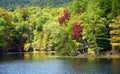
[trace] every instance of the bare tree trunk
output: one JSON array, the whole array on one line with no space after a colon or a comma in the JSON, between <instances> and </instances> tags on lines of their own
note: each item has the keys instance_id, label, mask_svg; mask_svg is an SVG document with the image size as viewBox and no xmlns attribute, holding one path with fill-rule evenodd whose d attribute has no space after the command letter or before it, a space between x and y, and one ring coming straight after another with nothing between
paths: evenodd
<instances>
[{"instance_id":1,"label":"bare tree trunk","mask_svg":"<svg viewBox=\"0 0 120 74\"><path fill-rule=\"evenodd\" d=\"M95 54L98 55L99 53L97 43L96 37L94 33L94 31L92 31L93 37L94 37L95 47Z\"/></svg>"}]
</instances>

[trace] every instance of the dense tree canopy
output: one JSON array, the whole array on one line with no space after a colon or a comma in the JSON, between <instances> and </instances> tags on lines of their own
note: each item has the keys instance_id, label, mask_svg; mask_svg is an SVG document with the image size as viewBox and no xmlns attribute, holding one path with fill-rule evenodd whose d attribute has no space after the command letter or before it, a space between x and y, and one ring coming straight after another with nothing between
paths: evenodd
<instances>
[{"instance_id":1,"label":"dense tree canopy","mask_svg":"<svg viewBox=\"0 0 120 74\"><path fill-rule=\"evenodd\" d=\"M31 51L55 51L60 55L75 55L77 50L80 54L88 53L86 54L93 54L97 55L103 52L107 51L111 51L112 49L116 49L118 53L119 52L120 42L119 37L120 25L119 21L120 21L119 15L120 17L120 4L119 0L75 0L70 3L67 7L57 7L57 3L64 4L70 2L71 0L42 0L40 1L42 1L39 6L39 0L18 0L20 1L11 0L6 3L6 0L0 0L0 6L4 8L0 8L0 48L3 48L5 52L6 51L16 52ZM48 2L48 6L45 7L43 4ZM56 7L51 7L51 4L56 5ZM16 8L15 5L20 5L20 7ZM13 9L10 9L12 5L13 3ZM4 9L11 10L13 11L7 11ZM7 9L6 5L4 5L9 4Z\"/></svg>"}]
</instances>

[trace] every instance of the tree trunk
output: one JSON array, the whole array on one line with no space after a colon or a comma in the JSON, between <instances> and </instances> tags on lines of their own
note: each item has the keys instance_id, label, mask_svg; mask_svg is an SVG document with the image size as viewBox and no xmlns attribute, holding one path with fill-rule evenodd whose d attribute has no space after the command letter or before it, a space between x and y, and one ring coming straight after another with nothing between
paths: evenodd
<instances>
[{"instance_id":1,"label":"tree trunk","mask_svg":"<svg viewBox=\"0 0 120 74\"><path fill-rule=\"evenodd\" d=\"M95 47L95 54L98 55L99 53L97 44L96 37L94 31L92 31L93 37L94 37Z\"/></svg>"}]
</instances>

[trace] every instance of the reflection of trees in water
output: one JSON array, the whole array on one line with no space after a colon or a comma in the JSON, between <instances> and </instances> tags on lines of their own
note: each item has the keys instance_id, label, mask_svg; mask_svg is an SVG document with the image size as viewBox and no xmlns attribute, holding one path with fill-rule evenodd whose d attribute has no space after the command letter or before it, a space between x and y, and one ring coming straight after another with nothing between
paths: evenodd
<instances>
[{"instance_id":1,"label":"reflection of trees in water","mask_svg":"<svg viewBox=\"0 0 120 74\"><path fill-rule=\"evenodd\" d=\"M74 70L74 73L79 74L79 73L88 74L99 74L97 73L104 74L119 74L120 72L119 68L120 70L120 59L112 59L108 58L110 59L104 58L73 58L75 59L71 58L73 59L69 59L68 58L67 63L70 63L67 65L71 65L72 69L73 72Z\"/></svg>"},{"instance_id":2,"label":"reflection of trees in water","mask_svg":"<svg viewBox=\"0 0 120 74\"><path fill-rule=\"evenodd\" d=\"M120 58L116 58L112 60L112 69L111 67L112 73L117 74L119 74L120 72Z\"/></svg>"},{"instance_id":3,"label":"reflection of trees in water","mask_svg":"<svg viewBox=\"0 0 120 74\"><path fill-rule=\"evenodd\" d=\"M54 54L47 52L49 53L45 52L40 52L42 53L24 53L24 60L47 60L47 56L50 56Z\"/></svg>"},{"instance_id":4,"label":"reflection of trees in water","mask_svg":"<svg viewBox=\"0 0 120 74\"><path fill-rule=\"evenodd\" d=\"M24 55L20 53L19 54L17 53L9 53L1 55L1 59L4 60L10 60L8 61L12 60L16 60L14 59L19 60L23 59Z\"/></svg>"},{"instance_id":5,"label":"reflection of trees in water","mask_svg":"<svg viewBox=\"0 0 120 74\"><path fill-rule=\"evenodd\" d=\"M46 54L44 53L24 53L24 60L41 60L39 59L45 60L46 58Z\"/></svg>"}]
</instances>

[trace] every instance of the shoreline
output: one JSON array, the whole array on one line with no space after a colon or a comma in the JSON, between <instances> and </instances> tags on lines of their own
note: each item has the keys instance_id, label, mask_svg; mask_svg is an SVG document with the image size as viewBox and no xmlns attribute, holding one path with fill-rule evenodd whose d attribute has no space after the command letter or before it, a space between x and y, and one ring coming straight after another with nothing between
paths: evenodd
<instances>
[{"instance_id":1,"label":"shoreline","mask_svg":"<svg viewBox=\"0 0 120 74\"><path fill-rule=\"evenodd\" d=\"M33 52L4 52L1 54L11 54L24 53L55 53L55 51L46 52L44 51L35 51Z\"/></svg>"},{"instance_id":2,"label":"shoreline","mask_svg":"<svg viewBox=\"0 0 120 74\"><path fill-rule=\"evenodd\" d=\"M109 57L104 55L94 56L82 56L78 55L80 56L61 56L58 58L112 58L110 59L115 58L120 58L120 56L116 55L109 56Z\"/></svg>"},{"instance_id":3,"label":"shoreline","mask_svg":"<svg viewBox=\"0 0 120 74\"><path fill-rule=\"evenodd\" d=\"M120 58L120 55L108 55L110 56L102 55L95 56L93 55L86 55L88 56L83 55L71 56L66 56L68 55L65 56L61 55L57 55L58 57L55 58ZM56 55L55 54L56 54L55 51L45 52L46 51L38 52L40 51L37 51L33 52L10 52L2 53L3 55L10 54L17 54L30 53L34 53L47 54L48 53Z\"/></svg>"}]
</instances>

